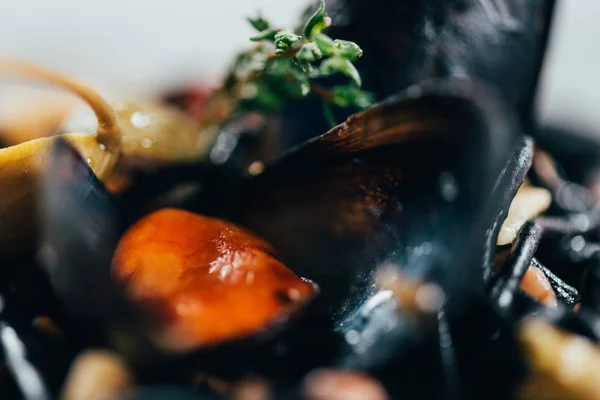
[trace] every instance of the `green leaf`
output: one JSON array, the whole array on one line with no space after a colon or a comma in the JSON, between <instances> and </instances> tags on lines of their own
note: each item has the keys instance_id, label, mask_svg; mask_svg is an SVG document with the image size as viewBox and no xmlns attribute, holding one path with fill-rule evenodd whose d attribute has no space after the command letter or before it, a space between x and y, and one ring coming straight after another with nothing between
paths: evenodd
<instances>
[{"instance_id":1,"label":"green leaf","mask_svg":"<svg viewBox=\"0 0 600 400\"><path fill-rule=\"evenodd\" d=\"M272 60L269 66L266 70L265 78L273 89L291 98L302 98L309 94L310 90L310 85L308 76L293 64L293 59L283 58L277 58Z\"/></svg>"},{"instance_id":2,"label":"green leaf","mask_svg":"<svg viewBox=\"0 0 600 400\"><path fill-rule=\"evenodd\" d=\"M250 38L251 42L252 41L271 40L272 42L274 40L276 35L278 31L274 29L269 28L260 32L256 35Z\"/></svg>"},{"instance_id":3,"label":"green leaf","mask_svg":"<svg viewBox=\"0 0 600 400\"><path fill-rule=\"evenodd\" d=\"M296 53L295 58L301 61L312 62L322 58L323 54L319 48L316 44L311 42L312 43L307 43L303 44L299 51Z\"/></svg>"},{"instance_id":4,"label":"green leaf","mask_svg":"<svg viewBox=\"0 0 600 400\"><path fill-rule=\"evenodd\" d=\"M351 78L354 83L359 87L362 85L360 75L354 65L347 59L340 55L337 55L327 59L321 64L320 69L320 73L325 76L334 74L339 72Z\"/></svg>"},{"instance_id":5,"label":"green leaf","mask_svg":"<svg viewBox=\"0 0 600 400\"><path fill-rule=\"evenodd\" d=\"M306 24L303 31L304 36L306 40L311 41L314 35L322 30L326 27L325 16L325 1L321 0L318 8L315 12L309 19Z\"/></svg>"},{"instance_id":6,"label":"green leaf","mask_svg":"<svg viewBox=\"0 0 600 400\"><path fill-rule=\"evenodd\" d=\"M256 30L260 32L266 30L270 28L270 26L269 22L262 17L259 12L256 18L247 18L247 19L250 23Z\"/></svg>"},{"instance_id":7,"label":"green leaf","mask_svg":"<svg viewBox=\"0 0 600 400\"><path fill-rule=\"evenodd\" d=\"M291 47L302 38L302 37L288 31L281 31L274 35L274 42L276 49L276 54L283 54L287 49Z\"/></svg>"},{"instance_id":8,"label":"green leaf","mask_svg":"<svg viewBox=\"0 0 600 400\"><path fill-rule=\"evenodd\" d=\"M354 42L337 39L333 41L333 44L340 54L349 60L353 62L357 61L363 54L362 49Z\"/></svg>"},{"instance_id":9,"label":"green leaf","mask_svg":"<svg viewBox=\"0 0 600 400\"><path fill-rule=\"evenodd\" d=\"M328 36L322 33L318 33L313 38L315 43L319 48L323 54L327 55L331 54L332 50L335 48L334 41Z\"/></svg>"},{"instance_id":10,"label":"green leaf","mask_svg":"<svg viewBox=\"0 0 600 400\"><path fill-rule=\"evenodd\" d=\"M375 97L373 93L367 92L360 89L353 85L348 85L344 86L338 86L333 89L333 95L330 101L340 107L352 107L361 110L369 107L373 105Z\"/></svg>"}]
</instances>

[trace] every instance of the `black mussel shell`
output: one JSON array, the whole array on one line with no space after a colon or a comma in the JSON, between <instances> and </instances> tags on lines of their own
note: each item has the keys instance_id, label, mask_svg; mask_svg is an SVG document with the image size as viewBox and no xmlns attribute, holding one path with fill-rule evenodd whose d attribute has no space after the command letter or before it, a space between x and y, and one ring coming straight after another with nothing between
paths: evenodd
<instances>
[{"instance_id":1,"label":"black mussel shell","mask_svg":"<svg viewBox=\"0 0 600 400\"><path fill-rule=\"evenodd\" d=\"M111 277L110 268L112 258L119 236L123 232L122 217L113 200L77 151L63 140L57 142L44 177L41 195L42 232L38 258L70 324L69 328L77 334L71 337L82 344L103 344L108 341L133 362L143 363L146 358L152 358L155 350L148 338L148 328L144 319L125 298L124 294Z\"/></svg>"},{"instance_id":2,"label":"black mussel shell","mask_svg":"<svg viewBox=\"0 0 600 400\"><path fill-rule=\"evenodd\" d=\"M531 129L533 101L544 54L555 1L551 0L532 1L524 0L376 0L372 1L352 0L329 0L327 4L327 11L332 20L332 26L325 32L332 37L357 42L365 52L357 64L365 89L374 92L379 99L384 98L425 79L453 76L464 76L483 81L499 90L504 100L518 112L526 130ZM317 115L321 104L307 104L305 109L294 108L287 113L283 138L288 146L318 134L326 125L325 119L304 119L307 113ZM316 8L316 0L310 8L311 14Z\"/></svg>"},{"instance_id":3,"label":"black mussel shell","mask_svg":"<svg viewBox=\"0 0 600 400\"><path fill-rule=\"evenodd\" d=\"M487 285L492 277L492 271L493 259L496 253L496 245L499 233L503 223L506 218L511 203L519 188L523 183L532 164L534 143L532 139L526 136L520 136L514 149L507 161L495 184L492 196L491 204L489 209L491 213L497 212L495 218L488 230L486 237L485 252L483 262L484 271L483 276L484 281Z\"/></svg>"},{"instance_id":4,"label":"black mussel shell","mask_svg":"<svg viewBox=\"0 0 600 400\"><path fill-rule=\"evenodd\" d=\"M284 261L299 274L315 281L322 287L321 300L333 308L340 323L373 293L373 274L378 264L391 263L400 266L408 274L437 282L451 295L481 287L481 254L486 232L500 210L489 210L493 187L513 176L501 177L501 172L515 150L518 129L510 113L486 90L469 80L433 80L350 118L347 122L285 154L249 183L243 202L240 222L274 244Z\"/></svg>"},{"instance_id":5,"label":"black mussel shell","mask_svg":"<svg viewBox=\"0 0 600 400\"><path fill-rule=\"evenodd\" d=\"M117 211L110 196L76 151L66 141L58 141L55 147L43 180L41 208L42 222L42 238L39 252L41 261L47 272L51 283L69 313L83 317L83 322L106 319L122 311L124 302L113 284L108 267L118 239L119 232Z\"/></svg>"},{"instance_id":6,"label":"black mussel shell","mask_svg":"<svg viewBox=\"0 0 600 400\"><path fill-rule=\"evenodd\" d=\"M532 140L519 135L516 119L490 91L468 80L448 79L423 83L367 111L351 117L347 122L285 154L248 183L240 219L243 224L273 243L286 263L299 274L310 278L321 286L320 306L334 319L336 330L347 338L335 363L343 367L367 369L383 380L391 392L417 398L430 398L435 393L458 393L456 387L476 397L494 387L499 398L511 389L493 384L494 379L479 370L484 358L497 361L497 374L515 381L520 372L517 354L510 324L502 320L484 298L484 277L489 273L499 229L512 200L531 164ZM380 265L396 265L407 275L434 282L442 287L448 300L444 306L443 321L439 314L431 329L412 326L374 286L374 277ZM423 391L423 382L436 382ZM444 336L440 329L444 324L447 330Z\"/></svg>"}]
</instances>

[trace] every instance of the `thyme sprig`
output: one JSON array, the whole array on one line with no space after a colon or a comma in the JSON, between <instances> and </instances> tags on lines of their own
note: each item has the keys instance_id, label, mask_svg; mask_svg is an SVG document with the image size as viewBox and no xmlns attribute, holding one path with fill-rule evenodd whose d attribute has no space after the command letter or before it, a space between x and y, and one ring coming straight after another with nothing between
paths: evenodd
<instances>
[{"instance_id":1,"label":"thyme sprig","mask_svg":"<svg viewBox=\"0 0 600 400\"><path fill-rule=\"evenodd\" d=\"M236 101L236 107L238 112L255 111L266 113L278 112L290 103L316 96L323 101L326 118L334 125L331 106L361 110L373 104L373 95L361 89L362 81L359 73L354 64L362 55L362 50L356 43L332 38L322 32L332 24L325 11L325 1L321 0L319 7L307 20L300 35L292 31L276 28L260 15L247 19L258 33L249 39L258 43L254 48L238 56L225 81L224 87ZM334 75L342 75L348 79L348 83L331 87L321 86L319 79Z\"/></svg>"}]
</instances>

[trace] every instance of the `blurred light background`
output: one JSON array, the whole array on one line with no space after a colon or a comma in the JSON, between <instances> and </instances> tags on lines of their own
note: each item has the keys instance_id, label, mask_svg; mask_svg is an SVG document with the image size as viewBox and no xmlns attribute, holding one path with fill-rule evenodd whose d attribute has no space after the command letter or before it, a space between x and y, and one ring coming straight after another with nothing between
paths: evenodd
<instances>
[{"instance_id":1,"label":"blurred light background","mask_svg":"<svg viewBox=\"0 0 600 400\"><path fill-rule=\"evenodd\" d=\"M222 72L236 51L245 47L252 32L245 18L259 10L280 26L292 26L300 11L308 4L305 0L93 0L0 0L0 57L14 57L32 61L69 73L97 87L109 97L146 95L160 89L182 85L186 82L202 80L217 83ZM595 83L600 67L597 40L600 35L600 0L558 0L559 4L539 102L539 114L543 124L576 129L584 135L600 137L600 84ZM3 83L0 87L0 107L25 99L31 93Z\"/></svg>"}]
</instances>

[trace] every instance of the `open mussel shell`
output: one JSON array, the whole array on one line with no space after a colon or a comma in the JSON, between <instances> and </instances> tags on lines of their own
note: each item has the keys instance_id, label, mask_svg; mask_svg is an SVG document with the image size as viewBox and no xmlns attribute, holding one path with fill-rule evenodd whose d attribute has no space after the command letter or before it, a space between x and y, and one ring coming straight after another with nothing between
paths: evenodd
<instances>
[{"instance_id":1,"label":"open mussel shell","mask_svg":"<svg viewBox=\"0 0 600 400\"><path fill-rule=\"evenodd\" d=\"M515 350L511 331L484 299L484 274L491 262L500 226L531 162L532 142L520 136L516 119L490 91L468 80L448 79L423 83L364 112L353 116L346 122L323 135L293 149L248 182L240 215L242 223L272 243L285 263L296 272L317 282L323 291L316 306L332 317L337 331L346 341L334 362L345 367L367 369L396 383L394 392L415 395L414 388L442 371L447 381L452 374L479 378L482 383L465 389L471 393L481 393L491 381L476 371L481 359L477 354L505 362L498 369L510 374L515 364L504 356ZM446 297L443 307L443 320L414 330L390 301L390 294L375 288L375 276L382 267L398 268L407 276L439 285ZM455 342L440 354L438 329L448 324L445 341ZM453 346L462 348L462 360L454 354ZM500 331L503 335L492 343L490 339Z\"/></svg>"},{"instance_id":2,"label":"open mussel shell","mask_svg":"<svg viewBox=\"0 0 600 400\"><path fill-rule=\"evenodd\" d=\"M480 256L488 227L498 211L489 212L490 195L513 151L518 130L510 115L493 96L471 81L456 79L427 82L364 112L353 116L345 123L287 153L262 173L248 182L247 194L243 198L241 222L272 243L286 263L299 274L315 281L322 287L321 300L333 309L340 323L373 293L373 275L378 265L389 263L399 266L406 274L438 282L445 292L453 296L466 288L481 287Z\"/></svg>"},{"instance_id":3,"label":"open mussel shell","mask_svg":"<svg viewBox=\"0 0 600 400\"><path fill-rule=\"evenodd\" d=\"M375 93L378 98L384 98L425 79L453 76L464 76L483 81L497 88L505 101L517 110L527 130L531 127L533 102L552 18L555 0L532 1L514 0L409 0L403 1L381 0L368 1L358 0L329 0L327 10L333 25L324 32L331 37L354 41L365 51L357 66L363 80L364 89ZM287 124L294 128L283 137L287 144L296 144L320 131L315 125L326 126L325 119L305 119L304 114L319 111L320 104L308 104L304 110L290 110L286 117ZM314 1L309 11L314 12L318 2ZM520 59L518 65L513 62Z\"/></svg>"}]
</instances>

